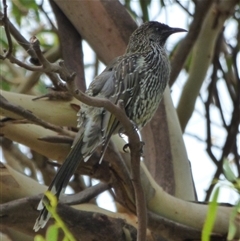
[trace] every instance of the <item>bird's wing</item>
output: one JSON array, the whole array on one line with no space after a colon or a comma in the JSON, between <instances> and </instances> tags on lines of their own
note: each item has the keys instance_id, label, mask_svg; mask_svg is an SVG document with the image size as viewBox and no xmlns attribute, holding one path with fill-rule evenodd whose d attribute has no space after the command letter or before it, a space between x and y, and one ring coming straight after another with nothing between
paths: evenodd
<instances>
[{"instance_id":1,"label":"bird's wing","mask_svg":"<svg viewBox=\"0 0 240 241\"><path fill-rule=\"evenodd\" d=\"M137 54L128 54L120 57L114 60L91 84L88 90L88 94L94 96L103 97L108 99L115 104L117 104L119 100L123 101L127 116L128 115L127 111L129 106L133 105L140 93L140 82L145 74L144 68L145 64L144 56ZM103 115L102 121L103 141L102 156L100 160L101 161L107 146L112 134L116 132L119 126L119 121L115 117L115 116L108 112L104 112Z\"/></svg>"},{"instance_id":2,"label":"bird's wing","mask_svg":"<svg viewBox=\"0 0 240 241\"><path fill-rule=\"evenodd\" d=\"M120 99L124 101L124 105L126 110L127 110L127 106L134 102L135 101L137 96L140 94L140 83L142 80L145 74L144 68L146 68L146 64L144 56L136 53L134 54L130 54L125 56L119 63L115 71L116 86L118 87L115 91L116 96L117 94L117 101Z\"/></svg>"},{"instance_id":3,"label":"bird's wing","mask_svg":"<svg viewBox=\"0 0 240 241\"><path fill-rule=\"evenodd\" d=\"M115 90L115 84L114 69L116 65L121 59L123 57L118 57L111 62L100 75L96 76L94 80L91 83L89 87L86 92L86 94L90 95L90 96L106 98L109 99L113 94Z\"/></svg>"},{"instance_id":4,"label":"bird's wing","mask_svg":"<svg viewBox=\"0 0 240 241\"><path fill-rule=\"evenodd\" d=\"M115 59L106 67L104 71L93 80L86 92L88 95L110 99L110 101L116 104L121 98L124 102L125 106L132 101L132 98L136 95L140 93L140 87L139 83L145 74L144 68L146 68L146 63L144 54L133 53L133 54L124 55L119 57Z\"/></svg>"}]
</instances>

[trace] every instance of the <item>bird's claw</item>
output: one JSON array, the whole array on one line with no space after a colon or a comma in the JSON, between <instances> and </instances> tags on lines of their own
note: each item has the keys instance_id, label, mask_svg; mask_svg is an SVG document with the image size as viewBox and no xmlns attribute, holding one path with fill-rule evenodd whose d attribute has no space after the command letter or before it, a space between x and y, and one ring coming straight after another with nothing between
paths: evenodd
<instances>
[{"instance_id":1,"label":"bird's claw","mask_svg":"<svg viewBox=\"0 0 240 241\"><path fill-rule=\"evenodd\" d=\"M126 153L128 153L127 149L128 149L130 145L129 144L129 143L125 144L123 147L123 151Z\"/></svg>"},{"instance_id":2,"label":"bird's claw","mask_svg":"<svg viewBox=\"0 0 240 241\"><path fill-rule=\"evenodd\" d=\"M143 148L145 144L145 142L141 141L140 142L141 145L140 149L140 153L141 157L144 157L143 153L144 154Z\"/></svg>"},{"instance_id":3,"label":"bird's claw","mask_svg":"<svg viewBox=\"0 0 240 241\"><path fill-rule=\"evenodd\" d=\"M146 144L142 141L140 141L140 146L141 144L140 150L140 154L142 158L143 156L143 146ZM130 146L130 144L128 143L123 146L123 150L126 154L128 151L127 150Z\"/></svg>"}]
</instances>

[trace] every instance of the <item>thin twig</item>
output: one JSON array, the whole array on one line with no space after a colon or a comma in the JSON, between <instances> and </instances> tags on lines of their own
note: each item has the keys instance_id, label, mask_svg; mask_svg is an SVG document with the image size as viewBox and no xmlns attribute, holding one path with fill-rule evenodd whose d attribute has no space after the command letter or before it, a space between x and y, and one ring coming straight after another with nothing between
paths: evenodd
<instances>
[{"instance_id":1,"label":"thin twig","mask_svg":"<svg viewBox=\"0 0 240 241\"><path fill-rule=\"evenodd\" d=\"M50 18L48 13L44 10L43 5L44 1L42 0L40 4L38 4L38 7L40 11L44 14L47 19L49 23L52 27L52 30L57 33L59 31L57 29Z\"/></svg>"},{"instance_id":2,"label":"thin twig","mask_svg":"<svg viewBox=\"0 0 240 241\"><path fill-rule=\"evenodd\" d=\"M71 145L73 142L74 138L66 136L61 136L57 135L59 136L45 136L37 139L45 142L63 144L67 144Z\"/></svg>"},{"instance_id":3,"label":"thin twig","mask_svg":"<svg viewBox=\"0 0 240 241\"><path fill-rule=\"evenodd\" d=\"M203 139L197 135L193 134L189 132L185 132L184 134L191 137L196 139L200 142L204 143L207 141ZM212 144L212 147L216 148L220 150L222 150L222 148L220 146Z\"/></svg>"},{"instance_id":4,"label":"thin twig","mask_svg":"<svg viewBox=\"0 0 240 241\"><path fill-rule=\"evenodd\" d=\"M210 103L209 99L213 92L213 88L212 91L209 87L209 97L206 103L206 110L208 137L208 153L214 162L217 166L217 169L212 180L212 183L206 192L206 196L205 200L209 200L211 194L214 187L216 183L214 180L217 180L223 172L223 162L226 157L231 153L234 153L234 149L235 147L237 134L240 121L240 84L240 80L237 84L236 93L236 97L232 98L233 106L232 118L229 125L225 127L228 134L224 144L222 148L222 152L221 156L217 162L213 158L213 153L211 152L211 148L209 143L211 134L210 133L210 126L209 107ZM222 69L222 70L224 74L224 71L221 66L222 65L214 65L214 68L213 75L215 75L215 81L214 78L211 82L216 81L218 68ZM214 59L216 63L217 62L219 58L219 51L217 51L217 45L216 47ZM233 58L236 59L236 56ZM230 94L230 89L229 92Z\"/></svg>"},{"instance_id":5,"label":"thin twig","mask_svg":"<svg viewBox=\"0 0 240 241\"><path fill-rule=\"evenodd\" d=\"M216 64L218 61L220 54L221 45L223 36L222 33L219 36L215 47L213 61L213 70L211 78L212 80L209 85L208 88L208 97L205 103L206 115L206 119L207 125L206 123L207 129L207 152L214 163L217 167L219 164L219 162L215 156L212 151L211 131L211 125L210 108L210 104L211 106L213 96L216 91L216 85L218 78L217 74L218 70L218 65Z\"/></svg>"},{"instance_id":6,"label":"thin twig","mask_svg":"<svg viewBox=\"0 0 240 241\"><path fill-rule=\"evenodd\" d=\"M232 100L236 99L236 94L234 90L234 88L232 88L231 80L228 75L223 68L220 62L219 65L220 63L219 68L222 73L223 77L223 78L225 81L227 88L229 94Z\"/></svg>"},{"instance_id":7,"label":"thin twig","mask_svg":"<svg viewBox=\"0 0 240 241\"><path fill-rule=\"evenodd\" d=\"M212 149L211 132L211 125L210 110L211 96L210 91L209 89L209 94L208 99L205 104L206 114L206 119L207 135L207 152L210 157L216 166L218 165L218 161L214 154L213 155ZM213 82L212 80L211 84L212 86L212 82ZM210 90L210 87L209 88Z\"/></svg>"},{"instance_id":8,"label":"thin twig","mask_svg":"<svg viewBox=\"0 0 240 241\"><path fill-rule=\"evenodd\" d=\"M14 26L9 20L10 19L5 19L7 20L3 21L4 17L4 15L1 11L0 13L0 25L3 25L5 28L6 35L11 34L13 36L20 46L22 46L28 53L31 57L36 63L38 62L37 59L36 55L34 51L30 49L30 44L21 34ZM7 29L6 27L7 24Z\"/></svg>"},{"instance_id":9,"label":"thin twig","mask_svg":"<svg viewBox=\"0 0 240 241\"><path fill-rule=\"evenodd\" d=\"M5 31L8 43L8 49L3 56L1 55L0 54L0 59L4 59L9 57L12 53L12 46L13 48L12 42L11 35L10 35L8 19L7 14L7 7L8 7L6 3L6 0L3 0L3 6L4 12L3 16L1 15L0 14L1 20L2 21L5 28Z\"/></svg>"},{"instance_id":10,"label":"thin twig","mask_svg":"<svg viewBox=\"0 0 240 241\"><path fill-rule=\"evenodd\" d=\"M89 201L97 196L103 192L111 188L111 186L107 183L99 183L86 189L76 194L63 196L60 198L60 202L70 205L75 205L89 202Z\"/></svg>"},{"instance_id":11,"label":"thin twig","mask_svg":"<svg viewBox=\"0 0 240 241\"><path fill-rule=\"evenodd\" d=\"M215 89L215 93L214 97L215 95L216 104L219 110L223 125L225 129L227 129L227 125L226 122L222 108L221 102L219 96L219 94L217 88Z\"/></svg>"},{"instance_id":12,"label":"thin twig","mask_svg":"<svg viewBox=\"0 0 240 241\"><path fill-rule=\"evenodd\" d=\"M193 14L189 12L189 10L183 5L182 4L179 0L176 0L176 3L186 12L189 16L193 17Z\"/></svg>"},{"instance_id":13,"label":"thin twig","mask_svg":"<svg viewBox=\"0 0 240 241\"><path fill-rule=\"evenodd\" d=\"M10 55L9 57L8 55L8 59L12 62L10 63L14 63L23 68L27 70L33 71L44 72L44 68L41 66L39 66L29 65L21 61L14 57L15 56Z\"/></svg>"}]
</instances>

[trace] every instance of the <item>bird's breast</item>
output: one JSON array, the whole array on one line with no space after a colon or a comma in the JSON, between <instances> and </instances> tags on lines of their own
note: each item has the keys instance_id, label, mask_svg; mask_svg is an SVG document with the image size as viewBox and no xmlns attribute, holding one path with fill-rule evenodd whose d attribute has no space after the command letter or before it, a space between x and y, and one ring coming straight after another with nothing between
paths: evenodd
<instances>
[{"instance_id":1,"label":"bird's breast","mask_svg":"<svg viewBox=\"0 0 240 241\"><path fill-rule=\"evenodd\" d=\"M144 126L151 120L157 109L162 98L162 96L169 79L170 70L170 66L168 60L165 56L160 56L162 57L157 56L155 60L158 63L151 63L147 66L145 61L146 67L141 69L145 73L139 81L140 89L140 94L136 97L136 101L133 102L131 107L128 112L129 116L138 127L140 130Z\"/></svg>"}]
</instances>

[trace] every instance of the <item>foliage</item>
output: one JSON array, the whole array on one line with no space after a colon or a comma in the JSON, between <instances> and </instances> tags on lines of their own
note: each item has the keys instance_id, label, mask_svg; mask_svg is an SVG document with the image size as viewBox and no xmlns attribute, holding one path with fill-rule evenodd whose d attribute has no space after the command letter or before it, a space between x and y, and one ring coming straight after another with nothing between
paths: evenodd
<instances>
[{"instance_id":1,"label":"foliage","mask_svg":"<svg viewBox=\"0 0 240 241\"><path fill-rule=\"evenodd\" d=\"M70 232L67 227L61 219L57 212L57 200L55 196L50 192L46 192L45 194L48 199L49 199L50 203L50 205L49 206L46 202L45 204L47 209L51 214L55 221L55 224L51 225L47 230L45 239L40 235L36 235L34 239L34 241L57 241L58 239L58 237L59 229L63 230L64 235L63 240L64 241L75 241L75 239Z\"/></svg>"},{"instance_id":2,"label":"foliage","mask_svg":"<svg viewBox=\"0 0 240 241\"><path fill-rule=\"evenodd\" d=\"M219 187L217 187L213 194L213 198L209 204L209 207L206 219L204 223L203 229L202 232L202 241L210 241L210 238L213 228L216 218L218 204L217 201L219 194Z\"/></svg>"}]
</instances>

